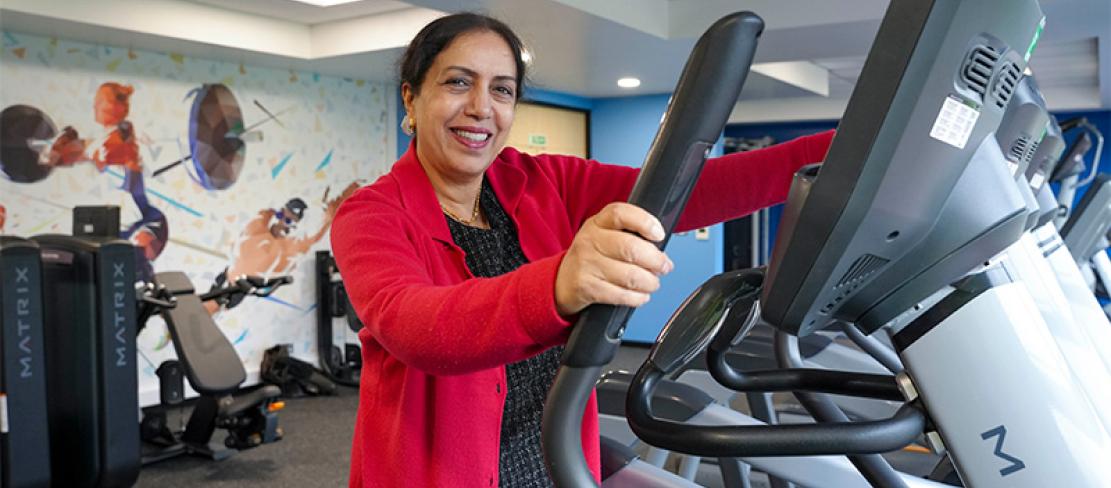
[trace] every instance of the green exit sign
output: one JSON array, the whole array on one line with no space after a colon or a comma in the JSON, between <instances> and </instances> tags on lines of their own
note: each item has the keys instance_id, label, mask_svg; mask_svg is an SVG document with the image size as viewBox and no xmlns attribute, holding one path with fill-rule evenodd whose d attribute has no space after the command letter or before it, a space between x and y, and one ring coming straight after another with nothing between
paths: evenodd
<instances>
[{"instance_id":1,"label":"green exit sign","mask_svg":"<svg viewBox=\"0 0 1111 488\"><path fill-rule=\"evenodd\" d=\"M529 134L529 144L536 146L546 146L546 136L539 134Z\"/></svg>"}]
</instances>

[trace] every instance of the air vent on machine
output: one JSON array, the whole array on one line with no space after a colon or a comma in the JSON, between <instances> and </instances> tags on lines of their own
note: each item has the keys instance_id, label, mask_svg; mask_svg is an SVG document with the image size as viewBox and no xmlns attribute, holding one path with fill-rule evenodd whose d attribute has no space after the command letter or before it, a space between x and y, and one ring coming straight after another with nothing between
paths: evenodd
<instances>
[{"instance_id":1,"label":"air vent on machine","mask_svg":"<svg viewBox=\"0 0 1111 488\"><path fill-rule=\"evenodd\" d=\"M837 289L862 279L888 262L890 261L881 257L870 254L864 254L857 259L851 266L835 287Z\"/></svg>"},{"instance_id":2,"label":"air vent on machine","mask_svg":"<svg viewBox=\"0 0 1111 488\"><path fill-rule=\"evenodd\" d=\"M1000 74L992 88L992 96L995 100L996 105L1000 108L1005 108L1017 86L1022 74L1018 67L1013 62L1009 62L1000 70Z\"/></svg>"},{"instance_id":3,"label":"air vent on machine","mask_svg":"<svg viewBox=\"0 0 1111 488\"><path fill-rule=\"evenodd\" d=\"M1025 155L1023 159L1027 163L1031 162L1041 142L1033 142L1030 146Z\"/></svg>"},{"instance_id":4,"label":"air vent on machine","mask_svg":"<svg viewBox=\"0 0 1111 488\"><path fill-rule=\"evenodd\" d=\"M834 288L834 291L838 292L837 295L820 309L819 313L823 315L827 315L846 298L858 289L867 277L887 264L890 260L871 254L864 254L856 260Z\"/></svg>"},{"instance_id":5,"label":"air vent on machine","mask_svg":"<svg viewBox=\"0 0 1111 488\"><path fill-rule=\"evenodd\" d=\"M1030 144L1030 138L1023 137L1016 140L1010 148L1009 152L1010 160L1017 162L1021 161L1027 157L1028 151Z\"/></svg>"},{"instance_id":6,"label":"air vent on machine","mask_svg":"<svg viewBox=\"0 0 1111 488\"><path fill-rule=\"evenodd\" d=\"M991 47L984 45L980 45L973 48L961 72L961 79L967 87L978 94L982 97L986 95L989 82L990 82L994 67L999 58L999 53Z\"/></svg>"}]
</instances>

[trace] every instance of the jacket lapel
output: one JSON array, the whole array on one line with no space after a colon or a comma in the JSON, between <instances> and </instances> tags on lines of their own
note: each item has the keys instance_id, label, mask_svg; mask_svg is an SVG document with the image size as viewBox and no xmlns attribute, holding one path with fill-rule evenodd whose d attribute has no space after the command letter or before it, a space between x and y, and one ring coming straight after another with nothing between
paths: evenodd
<instances>
[{"instance_id":1,"label":"jacket lapel","mask_svg":"<svg viewBox=\"0 0 1111 488\"><path fill-rule=\"evenodd\" d=\"M432 185L425 171L416 155L414 142L391 169L397 181L402 205L410 214L433 238L449 244L455 247L451 234ZM514 150L507 149L497 156L485 175L499 201L510 217L519 226L516 216L516 210L525 189L526 174L507 159L516 160Z\"/></svg>"},{"instance_id":2,"label":"jacket lapel","mask_svg":"<svg viewBox=\"0 0 1111 488\"><path fill-rule=\"evenodd\" d=\"M415 146L412 142L409 147L392 169L398 185L398 190L402 205L406 210L433 238L454 246L454 242L434 190L424 170L416 156Z\"/></svg>"}]
</instances>

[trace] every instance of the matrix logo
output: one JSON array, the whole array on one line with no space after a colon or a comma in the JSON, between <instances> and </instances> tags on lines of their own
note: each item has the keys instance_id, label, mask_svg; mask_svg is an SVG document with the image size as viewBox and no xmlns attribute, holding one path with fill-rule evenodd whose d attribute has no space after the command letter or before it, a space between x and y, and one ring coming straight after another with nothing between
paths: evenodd
<instances>
[{"instance_id":1,"label":"matrix logo","mask_svg":"<svg viewBox=\"0 0 1111 488\"><path fill-rule=\"evenodd\" d=\"M127 305L126 298L123 288L126 284L122 281L125 277L125 268L123 263L113 263L113 279L118 280L113 283L113 286L116 290L113 295L113 302L114 314L113 318L115 330L115 339L119 345L116 348L117 357L116 366L121 367L127 366L127 341L125 335L126 329L125 325L126 321L126 316L124 310Z\"/></svg>"},{"instance_id":2,"label":"matrix logo","mask_svg":"<svg viewBox=\"0 0 1111 488\"><path fill-rule=\"evenodd\" d=\"M1007 432L1005 426L1001 425L981 434L982 439L987 440L993 437L998 437L995 444L994 451L994 455L1012 464L1000 470L1000 476L1006 476L1012 474L1025 468L1024 462L1018 458L1007 453L1003 452L1003 446Z\"/></svg>"},{"instance_id":3,"label":"matrix logo","mask_svg":"<svg viewBox=\"0 0 1111 488\"><path fill-rule=\"evenodd\" d=\"M21 355L19 359L20 367L20 378L31 378L33 374L31 341L30 332L31 325L30 320L32 302L30 286L30 270L28 266L14 268L16 275L15 281L16 290L15 310L18 340L17 347Z\"/></svg>"}]
</instances>

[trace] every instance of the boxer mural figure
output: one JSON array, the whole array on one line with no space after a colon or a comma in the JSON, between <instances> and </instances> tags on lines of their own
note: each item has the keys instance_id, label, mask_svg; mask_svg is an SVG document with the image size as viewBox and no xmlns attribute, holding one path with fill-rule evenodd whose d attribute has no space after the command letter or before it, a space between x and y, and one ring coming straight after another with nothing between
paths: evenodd
<instances>
[{"instance_id":1,"label":"boxer mural figure","mask_svg":"<svg viewBox=\"0 0 1111 488\"><path fill-rule=\"evenodd\" d=\"M81 139L77 130L70 126L64 127L47 150L41 152L39 163L50 167L69 166L85 161L91 161L102 173L110 166L119 166L125 175L121 188L129 193L140 213L140 219L121 230L120 237L128 239L136 246L140 279L149 280L154 276L151 262L161 254L169 238L169 227L164 213L151 204L147 196L143 176L143 167L136 134L132 123L127 119L130 112L130 98L134 91L133 86L112 82L100 84L94 99L94 118L105 130L104 135L95 140Z\"/></svg>"},{"instance_id":2,"label":"boxer mural figure","mask_svg":"<svg viewBox=\"0 0 1111 488\"><path fill-rule=\"evenodd\" d=\"M105 131L97 138L83 138L74 126L66 126L58 130L49 116L33 106L13 105L0 112L0 141L0 174L17 183L31 183L44 179L56 168L92 162L102 173L115 166L123 173L122 189L130 194L141 217L122 229L120 235L136 245L140 277L147 280L153 276L152 261L161 254L169 240L169 227L165 214L148 199L144 178L144 162L141 157L139 139L129 117L133 86L115 82L100 84L94 96L93 113L95 121ZM235 183L243 167L247 136L262 139L257 127L278 117L254 101L270 117L246 128L237 100L224 84L202 84L188 93L187 99L192 98L188 138L190 153L177 161L161 167L152 173L154 177L188 161L192 180L207 190L226 190Z\"/></svg>"}]
</instances>

